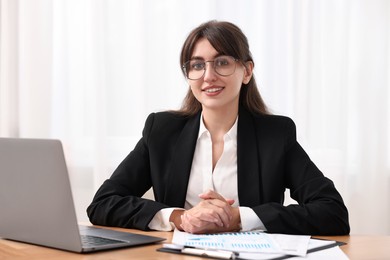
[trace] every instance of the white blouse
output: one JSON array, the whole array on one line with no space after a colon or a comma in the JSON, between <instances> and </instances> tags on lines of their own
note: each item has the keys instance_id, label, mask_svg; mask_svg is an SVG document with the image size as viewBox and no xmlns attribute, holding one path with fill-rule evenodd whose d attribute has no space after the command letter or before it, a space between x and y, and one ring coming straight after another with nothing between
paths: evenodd
<instances>
[{"instance_id":1,"label":"white blouse","mask_svg":"<svg viewBox=\"0 0 390 260\"><path fill-rule=\"evenodd\" d=\"M198 195L207 191L212 190L220 194L227 199L233 199L235 203L231 206L239 206L237 178L237 118L231 129L224 135L224 147L223 152L214 169L214 173L212 170L212 145L211 136L204 124L203 117L200 117L200 127L191 169L184 208L189 209L197 205L201 200ZM266 230L262 222L250 207L239 207L242 230L244 231L256 229ZM158 211L148 226L152 229L164 231L169 231L174 228L169 222L169 218L172 212L176 208L168 208Z\"/></svg>"}]
</instances>

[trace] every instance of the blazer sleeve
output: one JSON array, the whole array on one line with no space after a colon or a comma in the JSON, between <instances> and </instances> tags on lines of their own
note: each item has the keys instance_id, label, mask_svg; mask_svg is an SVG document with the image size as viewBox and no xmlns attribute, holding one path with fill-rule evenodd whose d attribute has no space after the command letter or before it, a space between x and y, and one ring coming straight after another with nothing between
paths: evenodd
<instances>
[{"instance_id":1,"label":"blazer sleeve","mask_svg":"<svg viewBox=\"0 0 390 260\"><path fill-rule=\"evenodd\" d=\"M298 202L298 205L292 205L284 206L280 203L270 201L253 208L266 227L268 232L281 233L321 235L344 235L349 233L350 229L348 219L348 212L341 196L330 179L326 178L310 159L308 155L299 144L296 139L296 130L294 122L289 118L284 129L283 153L279 163L283 164L280 178L284 181L283 186L289 188L291 197Z\"/></svg>"},{"instance_id":2,"label":"blazer sleeve","mask_svg":"<svg viewBox=\"0 0 390 260\"><path fill-rule=\"evenodd\" d=\"M148 225L155 214L160 210L169 206L155 201L141 198L152 186L149 157L148 144L148 138L152 128L154 120L154 114L150 114L146 121L142 137L137 144L134 149L120 164L109 179L104 182L95 195L91 204L87 209L87 213L91 223L99 225L125 227L126 228L134 228L144 230L149 230Z\"/></svg>"}]
</instances>

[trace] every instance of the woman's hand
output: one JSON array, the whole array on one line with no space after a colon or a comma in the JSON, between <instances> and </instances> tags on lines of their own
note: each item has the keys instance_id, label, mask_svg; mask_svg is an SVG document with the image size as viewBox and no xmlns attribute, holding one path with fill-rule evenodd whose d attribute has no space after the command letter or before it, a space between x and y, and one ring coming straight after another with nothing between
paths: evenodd
<instances>
[{"instance_id":1,"label":"woman's hand","mask_svg":"<svg viewBox=\"0 0 390 260\"><path fill-rule=\"evenodd\" d=\"M228 199L213 191L209 191L198 196L203 199L200 203L191 209L184 212L181 216L181 224L180 226L184 231L192 233L210 233L232 231L238 230L240 221L239 210L231 206L234 202L234 200Z\"/></svg>"}]
</instances>

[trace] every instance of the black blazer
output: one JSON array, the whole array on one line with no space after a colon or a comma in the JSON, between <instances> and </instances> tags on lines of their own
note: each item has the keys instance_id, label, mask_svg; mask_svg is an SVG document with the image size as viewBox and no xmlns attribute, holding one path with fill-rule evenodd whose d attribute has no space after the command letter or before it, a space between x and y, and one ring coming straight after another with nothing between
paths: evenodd
<instances>
[{"instance_id":1,"label":"black blazer","mask_svg":"<svg viewBox=\"0 0 390 260\"><path fill-rule=\"evenodd\" d=\"M341 235L349 233L348 212L332 181L325 177L314 164L296 140L296 130L294 122L290 118L279 116L253 114L240 107L238 120L237 141L238 194L240 205L252 208L262 221L269 232L318 235ZM169 207L184 207L185 199L192 161L199 130L200 116L186 117L169 112L151 113L146 121L142 137L134 149L118 167L110 178L103 183L87 210L91 223L95 224L149 230L148 225L152 218L159 210ZM297 201L300 205L283 206L285 188L290 189L291 197ZM140 198L153 186L155 201Z\"/></svg>"}]
</instances>

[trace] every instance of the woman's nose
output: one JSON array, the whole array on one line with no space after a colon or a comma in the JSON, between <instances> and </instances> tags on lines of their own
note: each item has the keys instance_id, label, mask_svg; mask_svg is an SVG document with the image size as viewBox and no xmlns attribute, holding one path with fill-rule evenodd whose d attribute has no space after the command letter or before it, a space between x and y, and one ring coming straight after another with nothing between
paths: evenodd
<instances>
[{"instance_id":1,"label":"woman's nose","mask_svg":"<svg viewBox=\"0 0 390 260\"><path fill-rule=\"evenodd\" d=\"M216 75L217 76L213 66L213 63L211 62L207 62L205 68L204 77L204 81L208 82L210 81L214 81L216 79Z\"/></svg>"}]
</instances>

